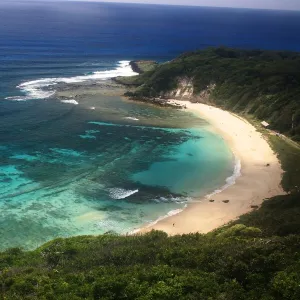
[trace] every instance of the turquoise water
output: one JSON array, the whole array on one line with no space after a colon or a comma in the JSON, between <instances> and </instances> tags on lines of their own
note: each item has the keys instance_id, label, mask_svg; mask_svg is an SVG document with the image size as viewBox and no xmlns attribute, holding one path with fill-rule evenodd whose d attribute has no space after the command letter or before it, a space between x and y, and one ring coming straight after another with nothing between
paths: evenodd
<instances>
[{"instance_id":1,"label":"turquoise water","mask_svg":"<svg viewBox=\"0 0 300 300\"><path fill-rule=\"evenodd\" d=\"M169 151L170 152L163 157L167 160L160 162L154 162L149 169L132 175L133 180L137 181L145 185L166 187L173 192L188 196L197 197L203 196L220 184L225 177L232 172L232 165L228 162L232 156L221 137L202 127L194 129L188 129L187 133L191 135L190 139L178 145Z\"/></svg>"},{"instance_id":2,"label":"turquoise water","mask_svg":"<svg viewBox=\"0 0 300 300\"><path fill-rule=\"evenodd\" d=\"M207 122L186 112L172 109L164 109L123 100L117 97L83 95L78 99L79 105L65 104L53 98L46 101L27 101L19 103L20 113L17 119L9 115L5 116L2 126L0 181L0 207L2 216L0 222L0 248L20 246L31 249L53 238L87 234L100 234L109 231L125 234L155 220L171 211L183 209L188 202L212 192L217 188L225 184L226 178L232 175L234 164L232 154L221 137L214 133Z\"/></svg>"}]
</instances>

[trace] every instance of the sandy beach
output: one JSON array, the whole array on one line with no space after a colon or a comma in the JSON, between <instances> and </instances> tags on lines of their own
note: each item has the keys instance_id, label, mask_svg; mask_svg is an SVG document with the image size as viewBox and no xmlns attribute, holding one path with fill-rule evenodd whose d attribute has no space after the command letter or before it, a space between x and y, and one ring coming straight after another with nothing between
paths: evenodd
<instances>
[{"instance_id":1,"label":"sandy beach","mask_svg":"<svg viewBox=\"0 0 300 300\"><path fill-rule=\"evenodd\" d=\"M262 135L247 121L226 111L210 106L198 103L192 103L185 101L172 100L172 101L185 106L189 110L206 120L219 132L232 150L237 159L241 161L241 175L237 178L235 183L219 193L207 198L199 199L199 202L190 203L185 210L178 214L164 219L151 226L142 229L141 232L145 232L153 229L167 232L169 235L195 233L195 232L206 233L215 229L237 218L241 215L253 210L253 206L260 206L264 200L273 196L285 193L280 185L283 172L279 161L269 145Z\"/></svg>"}]
</instances>

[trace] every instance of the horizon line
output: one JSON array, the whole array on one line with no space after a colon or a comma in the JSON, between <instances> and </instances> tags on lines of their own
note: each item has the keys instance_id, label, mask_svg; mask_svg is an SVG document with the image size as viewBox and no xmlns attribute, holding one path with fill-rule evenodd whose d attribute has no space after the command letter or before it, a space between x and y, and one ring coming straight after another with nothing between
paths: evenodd
<instances>
[{"instance_id":1,"label":"horizon line","mask_svg":"<svg viewBox=\"0 0 300 300\"><path fill-rule=\"evenodd\" d=\"M100 0L51 0L47 0L42 2L67 2L88 3L93 3L114 4L124 4L145 5L164 6L168 6L185 7L214 8L235 9L255 10L270 11L281 11L296 12L300 12L300 9L296 9L294 10L281 8L283 9L273 8L263 8L247 7L243 7L221 6L199 5L188 4L190 5L172 3L168 4L164 3L147 3L125 2L120 2L116 1L108 2ZM20 0L4 0L4 2L36 2L41 3L41 1L37 0L24 0L26 1Z\"/></svg>"}]
</instances>

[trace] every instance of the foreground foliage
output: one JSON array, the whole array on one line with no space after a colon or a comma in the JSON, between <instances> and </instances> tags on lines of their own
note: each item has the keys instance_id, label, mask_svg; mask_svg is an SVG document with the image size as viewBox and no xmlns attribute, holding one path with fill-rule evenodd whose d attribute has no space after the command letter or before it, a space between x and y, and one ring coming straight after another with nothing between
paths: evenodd
<instances>
[{"instance_id":1,"label":"foreground foliage","mask_svg":"<svg viewBox=\"0 0 300 300\"><path fill-rule=\"evenodd\" d=\"M224 48L209 48L209 49L187 53L180 56L170 62L159 65L156 69L138 76L126 79L131 83L139 86L134 93L131 92L127 95L137 99L145 97L155 97L162 96L178 87L181 78L193 83L193 91L195 96L201 96L201 92L209 90L209 97L200 98L199 101L208 102L235 112L251 114L259 119L268 121L272 128L290 136L295 140L300 141L300 54L291 52L283 51L244 50Z\"/></svg>"},{"instance_id":2,"label":"foreground foliage","mask_svg":"<svg viewBox=\"0 0 300 300\"><path fill-rule=\"evenodd\" d=\"M0 254L0 260L2 291L2 299L173 299L256 299L300 299L300 256L298 252L300 241L300 235L290 235L283 237L261 237L261 230L243 225L235 225L207 235L195 234L171 237L162 232L152 232L143 236L133 236L123 237L108 235L96 237L76 237L68 239L57 239L32 252L23 252L18 249L12 249Z\"/></svg>"}]
</instances>

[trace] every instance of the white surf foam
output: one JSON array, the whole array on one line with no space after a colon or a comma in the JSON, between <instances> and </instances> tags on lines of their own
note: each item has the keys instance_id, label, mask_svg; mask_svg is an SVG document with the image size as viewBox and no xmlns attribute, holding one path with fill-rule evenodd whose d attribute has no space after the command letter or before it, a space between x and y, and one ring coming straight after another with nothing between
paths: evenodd
<instances>
[{"instance_id":1,"label":"white surf foam","mask_svg":"<svg viewBox=\"0 0 300 300\"><path fill-rule=\"evenodd\" d=\"M139 119L138 118L130 117L125 117L125 119L137 121L139 121Z\"/></svg>"},{"instance_id":2,"label":"white surf foam","mask_svg":"<svg viewBox=\"0 0 300 300\"><path fill-rule=\"evenodd\" d=\"M155 202L159 203L163 202L161 203L173 203L182 204L187 202L191 202L192 200L192 198L188 197L178 197L169 196L169 197L165 198L167 197L161 197L158 199L154 199Z\"/></svg>"},{"instance_id":3,"label":"white surf foam","mask_svg":"<svg viewBox=\"0 0 300 300\"><path fill-rule=\"evenodd\" d=\"M181 209L177 209L169 211L166 215L160 217L156 220L150 223L145 227L148 228L156 224L160 221L172 216L176 215L182 212L187 206L187 204Z\"/></svg>"},{"instance_id":4,"label":"white surf foam","mask_svg":"<svg viewBox=\"0 0 300 300\"><path fill-rule=\"evenodd\" d=\"M54 95L56 91L54 88L54 86L60 83L79 83L88 81L99 80L105 80L110 79L114 77L121 76L131 76L139 74L133 71L130 65L130 61L119 61L116 68L112 70L99 71L89 74L79 76L69 77L46 78L25 82L17 86L25 95L23 96L7 97L6 100L23 101L34 99L43 99L48 98Z\"/></svg>"},{"instance_id":5,"label":"white surf foam","mask_svg":"<svg viewBox=\"0 0 300 300\"><path fill-rule=\"evenodd\" d=\"M128 190L120 188L110 188L112 189L108 189L109 193L109 195L111 198L119 200L120 199L124 199L134 194L139 192L139 190L138 189L134 190Z\"/></svg>"},{"instance_id":6,"label":"white surf foam","mask_svg":"<svg viewBox=\"0 0 300 300\"><path fill-rule=\"evenodd\" d=\"M219 193L223 191L229 187L235 184L236 180L240 175L241 177L241 162L235 155L235 160L234 171L232 175L233 176L228 177L225 181L226 181L226 184L222 186L222 187L216 190L212 193L206 196L206 198L210 198L214 195Z\"/></svg>"},{"instance_id":7,"label":"white surf foam","mask_svg":"<svg viewBox=\"0 0 300 300\"><path fill-rule=\"evenodd\" d=\"M72 104L77 105L79 104L76 100L72 99L68 100L61 100L62 103Z\"/></svg>"}]
</instances>

